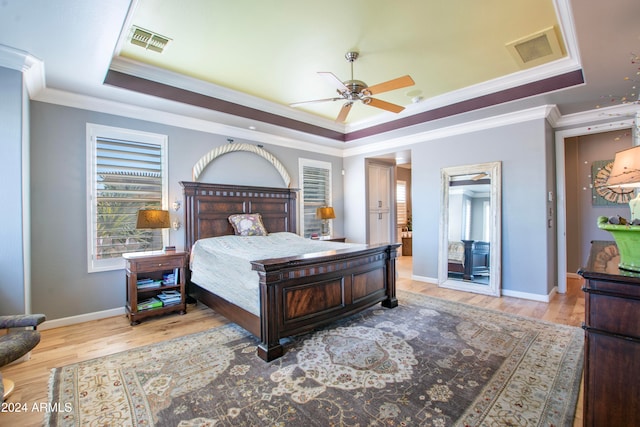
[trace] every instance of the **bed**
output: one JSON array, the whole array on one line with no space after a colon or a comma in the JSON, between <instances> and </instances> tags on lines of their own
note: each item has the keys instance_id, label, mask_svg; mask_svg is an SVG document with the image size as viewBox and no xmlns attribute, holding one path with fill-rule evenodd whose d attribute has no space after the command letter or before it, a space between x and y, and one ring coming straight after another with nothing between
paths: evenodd
<instances>
[{"instance_id":1,"label":"bed","mask_svg":"<svg viewBox=\"0 0 640 427\"><path fill-rule=\"evenodd\" d=\"M251 260L251 268L257 275L258 307L253 311L208 289L209 285L188 278L188 291L190 295L247 330L260 340L256 354L265 361L271 361L281 356L284 351L281 339L309 331L361 311L377 303L391 309L398 305L395 286L396 274L395 265L399 244L377 245L346 245L333 242L333 246L319 245L319 251L302 255ZM180 182L183 188L185 216L185 249L191 250L198 241L214 237L234 235L234 230L227 218L233 214L259 213L269 234L296 233L297 189L214 184L195 182Z\"/></svg>"},{"instance_id":2,"label":"bed","mask_svg":"<svg viewBox=\"0 0 640 427\"><path fill-rule=\"evenodd\" d=\"M463 240L461 241L450 241L448 247L448 271L450 276L459 276L466 280L473 280L475 276L484 276L489 274L490 258L489 242L469 240Z\"/></svg>"}]
</instances>

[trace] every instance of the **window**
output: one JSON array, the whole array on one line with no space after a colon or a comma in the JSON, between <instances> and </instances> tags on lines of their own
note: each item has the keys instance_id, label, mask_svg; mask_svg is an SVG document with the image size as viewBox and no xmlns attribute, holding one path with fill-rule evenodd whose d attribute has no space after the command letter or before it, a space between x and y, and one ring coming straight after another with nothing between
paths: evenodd
<instances>
[{"instance_id":1,"label":"window","mask_svg":"<svg viewBox=\"0 0 640 427\"><path fill-rule=\"evenodd\" d=\"M490 235L489 237L491 227L490 220L490 202L488 201L484 201L483 204L483 225L484 223L483 232L483 240L487 242L489 241L490 237Z\"/></svg>"},{"instance_id":2,"label":"window","mask_svg":"<svg viewBox=\"0 0 640 427\"><path fill-rule=\"evenodd\" d=\"M161 249L168 241L168 230L136 230L137 211L144 208L167 208L167 179L166 156L167 136L116 128L87 124L87 159L88 201L87 205L88 251L88 272L103 271L124 268L123 253L156 250Z\"/></svg>"},{"instance_id":3,"label":"window","mask_svg":"<svg viewBox=\"0 0 640 427\"><path fill-rule=\"evenodd\" d=\"M316 218L316 208L326 206L332 206L331 195L331 163L306 159L299 159L299 174L302 185L301 222L300 228L304 237L309 237L314 233L321 234L322 230L322 220ZM329 222L329 231L331 235L331 222Z\"/></svg>"},{"instance_id":4,"label":"window","mask_svg":"<svg viewBox=\"0 0 640 427\"><path fill-rule=\"evenodd\" d=\"M406 181L398 180L396 184L396 194L397 216L397 223L398 227L403 227L407 226L408 222L407 212Z\"/></svg>"},{"instance_id":5,"label":"window","mask_svg":"<svg viewBox=\"0 0 640 427\"><path fill-rule=\"evenodd\" d=\"M462 231L463 239L461 240L471 240L471 201L469 198L465 197L463 201L463 216L462 220L463 224L463 233Z\"/></svg>"}]
</instances>

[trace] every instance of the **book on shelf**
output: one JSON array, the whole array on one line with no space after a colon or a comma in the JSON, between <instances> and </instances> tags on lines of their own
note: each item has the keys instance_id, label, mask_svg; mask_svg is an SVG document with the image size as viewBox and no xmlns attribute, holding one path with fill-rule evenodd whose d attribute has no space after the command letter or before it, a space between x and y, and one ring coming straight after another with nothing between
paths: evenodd
<instances>
[{"instance_id":1,"label":"book on shelf","mask_svg":"<svg viewBox=\"0 0 640 427\"><path fill-rule=\"evenodd\" d=\"M162 277L162 283L165 285L175 285L179 284L179 273L180 269L179 268L175 268L173 272L169 273L164 273Z\"/></svg>"},{"instance_id":2,"label":"book on shelf","mask_svg":"<svg viewBox=\"0 0 640 427\"><path fill-rule=\"evenodd\" d=\"M164 275L163 273L162 283L165 285L171 285L175 284L175 277L174 273L165 273Z\"/></svg>"},{"instance_id":3,"label":"book on shelf","mask_svg":"<svg viewBox=\"0 0 640 427\"><path fill-rule=\"evenodd\" d=\"M163 306L163 305L162 301L157 298L153 297L148 299L141 301L137 304L137 309L138 311L147 310L155 308L159 308Z\"/></svg>"},{"instance_id":4,"label":"book on shelf","mask_svg":"<svg viewBox=\"0 0 640 427\"><path fill-rule=\"evenodd\" d=\"M141 283L139 280L137 283L137 289L139 290L144 289L148 289L160 287L162 285L162 281L157 280L157 281L152 280L149 282L150 281L145 281Z\"/></svg>"},{"instance_id":5,"label":"book on shelf","mask_svg":"<svg viewBox=\"0 0 640 427\"><path fill-rule=\"evenodd\" d=\"M180 303L182 300L182 296L180 292L172 290L167 290L169 291L164 291L157 295L156 296L165 306Z\"/></svg>"}]
</instances>

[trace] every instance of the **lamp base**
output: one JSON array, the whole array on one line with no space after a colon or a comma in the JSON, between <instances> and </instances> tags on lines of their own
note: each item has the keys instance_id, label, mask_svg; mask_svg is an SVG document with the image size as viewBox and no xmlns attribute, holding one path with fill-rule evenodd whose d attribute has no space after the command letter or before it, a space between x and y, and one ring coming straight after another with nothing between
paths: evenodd
<instances>
[{"instance_id":1,"label":"lamp base","mask_svg":"<svg viewBox=\"0 0 640 427\"><path fill-rule=\"evenodd\" d=\"M323 220L322 222L321 235L326 237L327 236L330 234L329 227L327 220Z\"/></svg>"},{"instance_id":2,"label":"lamp base","mask_svg":"<svg viewBox=\"0 0 640 427\"><path fill-rule=\"evenodd\" d=\"M620 256L619 268L633 272L640 273L640 226L628 225L619 225L609 224L606 217L600 217L598 220L598 228L608 231L612 234L618 248Z\"/></svg>"}]
</instances>

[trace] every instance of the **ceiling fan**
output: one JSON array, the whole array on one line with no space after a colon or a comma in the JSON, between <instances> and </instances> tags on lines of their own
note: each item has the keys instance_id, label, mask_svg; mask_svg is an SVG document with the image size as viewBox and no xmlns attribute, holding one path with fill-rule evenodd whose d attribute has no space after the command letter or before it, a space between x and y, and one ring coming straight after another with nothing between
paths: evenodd
<instances>
[{"instance_id":1,"label":"ceiling fan","mask_svg":"<svg viewBox=\"0 0 640 427\"><path fill-rule=\"evenodd\" d=\"M299 102L288 104L292 107L295 107L307 104L331 101L335 101L346 100L341 109L336 119L339 122L345 122L347 116L351 108L355 101L360 101L364 104L388 111L398 113L404 110L404 107L371 97L381 93L397 89L414 85L415 83L412 78L408 75L371 86L369 86L362 81L353 79L353 63L359 56L358 52L353 51L345 53L345 57L351 65L351 79L343 82L330 72L318 72L319 75L327 80L330 84L336 88L337 93L341 96L337 97Z\"/></svg>"}]
</instances>

